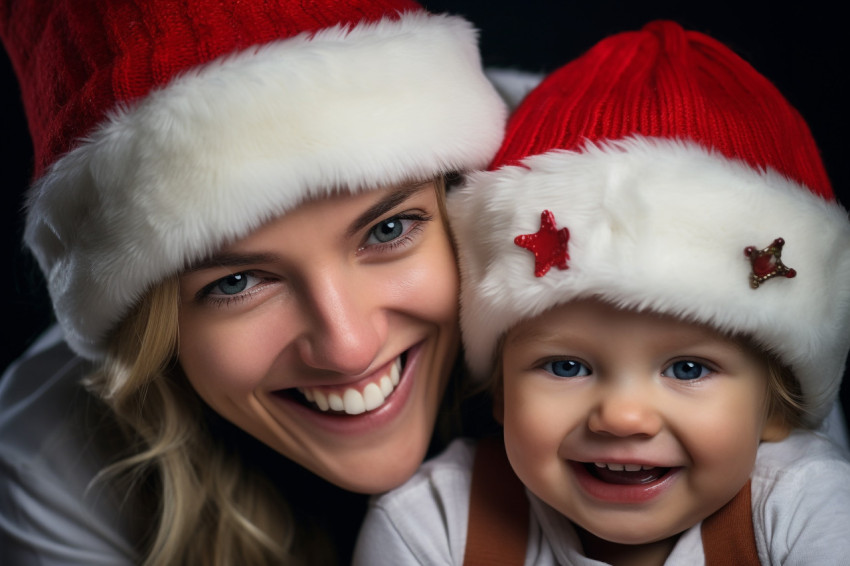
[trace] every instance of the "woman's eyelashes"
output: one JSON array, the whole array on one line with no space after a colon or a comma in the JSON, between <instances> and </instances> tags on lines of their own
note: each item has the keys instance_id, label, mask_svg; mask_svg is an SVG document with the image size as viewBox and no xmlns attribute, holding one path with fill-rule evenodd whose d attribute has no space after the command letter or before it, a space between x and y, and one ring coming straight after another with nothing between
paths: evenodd
<instances>
[{"instance_id":1,"label":"woman's eyelashes","mask_svg":"<svg viewBox=\"0 0 850 566\"><path fill-rule=\"evenodd\" d=\"M391 251L410 244L424 228L426 223L433 218L427 214L407 212L393 216L379 222L369 229L362 245L358 250L359 253L368 252L380 253L386 251Z\"/></svg>"},{"instance_id":2,"label":"woman's eyelashes","mask_svg":"<svg viewBox=\"0 0 850 566\"><path fill-rule=\"evenodd\" d=\"M212 282L199 291L197 295L198 300L217 305L223 305L230 304L234 301L244 299L257 286L263 283L264 279L256 275L250 271L233 273Z\"/></svg>"},{"instance_id":3,"label":"woman's eyelashes","mask_svg":"<svg viewBox=\"0 0 850 566\"><path fill-rule=\"evenodd\" d=\"M406 212L390 217L375 224L368 230L362 244L357 250L357 254L368 253L387 253L402 248L412 243L432 218L429 214L418 212ZM246 270L246 271L229 274L205 285L196 295L197 300L215 306L227 306L248 298L264 283L273 281L274 277L263 277L257 271Z\"/></svg>"}]
</instances>

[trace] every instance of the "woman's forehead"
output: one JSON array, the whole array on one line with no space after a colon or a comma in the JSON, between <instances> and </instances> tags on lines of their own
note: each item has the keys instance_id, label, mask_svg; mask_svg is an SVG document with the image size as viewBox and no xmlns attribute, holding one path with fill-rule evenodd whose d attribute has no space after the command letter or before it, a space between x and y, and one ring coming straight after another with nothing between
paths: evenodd
<instances>
[{"instance_id":1,"label":"woman's forehead","mask_svg":"<svg viewBox=\"0 0 850 566\"><path fill-rule=\"evenodd\" d=\"M232 242L227 243L208 255L189 264L183 272L190 272L215 267L230 266L235 267L260 263L274 263L278 258L269 253L254 251L256 245L264 241L278 240L274 235L284 233L293 234L285 240L295 246L307 239L326 236L332 233L342 238L352 238L388 213L414 200L419 204L422 198L435 199L435 181L424 181L374 189L359 193L340 193L305 201L292 210L267 221L247 235Z\"/></svg>"}]
</instances>

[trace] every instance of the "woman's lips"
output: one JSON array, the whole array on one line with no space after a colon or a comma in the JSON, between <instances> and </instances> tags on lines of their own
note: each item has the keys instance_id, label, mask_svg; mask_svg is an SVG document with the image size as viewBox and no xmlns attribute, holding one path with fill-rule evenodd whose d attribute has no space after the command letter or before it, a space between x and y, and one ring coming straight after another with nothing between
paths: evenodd
<instances>
[{"instance_id":1,"label":"woman's lips","mask_svg":"<svg viewBox=\"0 0 850 566\"><path fill-rule=\"evenodd\" d=\"M678 467L660 467L632 464L589 463L569 461L570 466L581 488L593 498L610 503L641 503L649 501L665 492L677 479L682 468Z\"/></svg>"},{"instance_id":2,"label":"woman's lips","mask_svg":"<svg viewBox=\"0 0 850 566\"><path fill-rule=\"evenodd\" d=\"M302 389L309 389L314 397L312 402L295 388L273 391L271 397L285 413L290 413L294 419L305 419L317 428L333 434L346 435L357 435L381 430L395 420L404 412L414 397L413 391L418 378L417 373L425 342L415 345L399 355L397 359L387 364L385 368L358 382L340 386L303 386ZM393 381L392 373L394 364L400 368L398 381L389 395L383 395L383 401L375 408L356 414L345 413L345 401L344 394L347 389L356 389L361 396L368 385L374 382L380 389L380 383L385 376L389 376L391 385ZM343 402L343 411L332 410L329 400L327 411L321 410L315 401L315 393L318 388L337 392ZM365 410L366 401L365 396L363 402ZM327 399L329 393L323 391Z\"/></svg>"},{"instance_id":3,"label":"woman's lips","mask_svg":"<svg viewBox=\"0 0 850 566\"><path fill-rule=\"evenodd\" d=\"M351 415L357 415L380 408L395 389L398 384L403 366L403 355L395 359L383 373L373 375L354 385L342 388L325 386L303 387L296 388L311 405L323 412L331 411Z\"/></svg>"}]
</instances>

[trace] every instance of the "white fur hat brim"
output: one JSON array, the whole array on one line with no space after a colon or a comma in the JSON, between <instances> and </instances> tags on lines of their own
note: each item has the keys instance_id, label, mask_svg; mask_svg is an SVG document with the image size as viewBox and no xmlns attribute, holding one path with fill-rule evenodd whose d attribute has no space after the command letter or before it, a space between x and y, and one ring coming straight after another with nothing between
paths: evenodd
<instances>
[{"instance_id":1,"label":"white fur hat brim","mask_svg":"<svg viewBox=\"0 0 850 566\"><path fill-rule=\"evenodd\" d=\"M621 307L664 313L706 324L728 333L748 335L791 367L800 382L807 405L807 422L817 424L827 413L838 392L850 343L850 222L842 207L812 194L808 189L771 171L759 171L692 143L652 138L634 137L574 152L557 150L525 159L520 165L472 175L464 189L450 196L450 216L459 251L462 284L461 323L468 362L475 377L484 379L492 370L496 343L509 328L554 306L578 298L597 297ZM542 277L535 277L534 255L513 243L516 236L538 232L543 210L552 211L557 227L569 229L568 269L553 268ZM750 286L751 265L743 250L751 245L762 250L780 237L786 241L781 260L796 271L795 278L773 278L755 289Z\"/></svg>"},{"instance_id":2,"label":"white fur hat brim","mask_svg":"<svg viewBox=\"0 0 850 566\"><path fill-rule=\"evenodd\" d=\"M506 112L502 101L482 72L475 29L461 18L410 11L399 18L349 28L338 27L283 40L224 57L183 74L128 108L118 108L79 146L56 161L34 185L29 198L25 239L45 274L57 317L73 350L87 358L103 355L106 335L151 285L308 199L341 191L355 191L432 178L444 172L484 167L500 145Z\"/></svg>"}]
</instances>

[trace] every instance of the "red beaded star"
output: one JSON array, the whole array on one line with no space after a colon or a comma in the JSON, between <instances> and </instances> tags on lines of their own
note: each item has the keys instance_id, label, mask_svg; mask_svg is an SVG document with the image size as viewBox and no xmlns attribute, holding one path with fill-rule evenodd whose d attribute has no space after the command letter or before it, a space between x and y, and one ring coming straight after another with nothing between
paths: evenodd
<instances>
[{"instance_id":1,"label":"red beaded star","mask_svg":"<svg viewBox=\"0 0 850 566\"><path fill-rule=\"evenodd\" d=\"M567 261L569 257L567 249L569 234L568 228L556 229L554 216L550 210L544 210L541 215L541 227L537 233L517 236L514 240L515 244L532 252L535 257L535 276L541 277L547 273L551 267L556 266L562 270L568 269Z\"/></svg>"},{"instance_id":2,"label":"red beaded star","mask_svg":"<svg viewBox=\"0 0 850 566\"><path fill-rule=\"evenodd\" d=\"M753 289L757 289L761 284L770 279L777 276L783 276L787 278L793 278L797 274L795 270L784 265L781 260L781 254L785 241L781 238L777 238L766 248L759 250L753 246L748 246L744 251L745 256L749 258L752 267L752 271L750 277L750 285Z\"/></svg>"}]
</instances>

